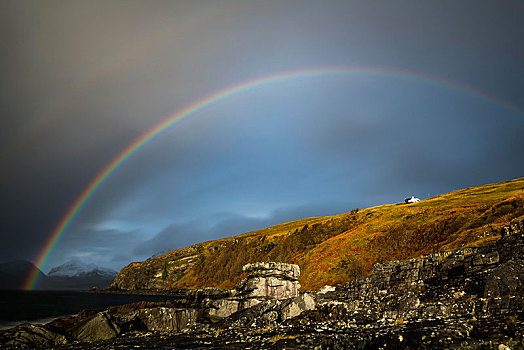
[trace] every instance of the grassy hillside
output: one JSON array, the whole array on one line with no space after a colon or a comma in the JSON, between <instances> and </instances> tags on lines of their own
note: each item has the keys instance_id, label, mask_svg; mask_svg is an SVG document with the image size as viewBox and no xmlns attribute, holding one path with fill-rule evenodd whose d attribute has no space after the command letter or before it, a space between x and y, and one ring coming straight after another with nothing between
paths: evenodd
<instances>
[{"instance_id":1,"label":"grassy hillside","mask_svg":"<svg viewBox=\"0 0 524 350\"><path fill-rule=\"evenodd\" d=\"M115 281L114 286L119 289L180 288L197 288L214 286L230 288L242 277L241 269L244 264L257 261L280 261L298 264L302 271L300 282L304 289L315 289L323 285L344 282L370 273L375 262L412 258L433 252L483 244L498 239L500 229L512 221L524 219L524 178L516 180L470 188L431 198L412 204L391 204L360 210L356 209L341 215L303 219L228 238L203 243L171 252L157 258L139 263L133 263L123 269Z\"/></svg>"}]
</instances>

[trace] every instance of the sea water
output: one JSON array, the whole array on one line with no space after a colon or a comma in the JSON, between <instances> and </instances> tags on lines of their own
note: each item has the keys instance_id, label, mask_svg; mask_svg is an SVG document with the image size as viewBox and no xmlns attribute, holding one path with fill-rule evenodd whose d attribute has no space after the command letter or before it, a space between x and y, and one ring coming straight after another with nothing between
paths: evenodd
<instances>
[{"instance_id":1,"label":"sea water","mask_svg":"<svg viewBox=\"0 0 524 350\"><path fill-rule=\"evenodd\" d=\"M119 305L143 301L160 301L171 300L180 298L180 296L172 295L149 295L104 293L73 291L8 291L2 290L0 293L0 329L10 328L23 323L39 323L43 324L61 316L74 315L84 309L101 310L113 305Z\"/></svg>"}]
</instances>

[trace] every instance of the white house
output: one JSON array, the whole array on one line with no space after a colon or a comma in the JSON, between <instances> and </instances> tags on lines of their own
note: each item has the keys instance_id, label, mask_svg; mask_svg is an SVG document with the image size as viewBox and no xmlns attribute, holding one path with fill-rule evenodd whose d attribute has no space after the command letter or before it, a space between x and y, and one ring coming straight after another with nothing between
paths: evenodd
<instances>
[{"instance_id":1,"label":"white house","mask_svg":"<svg viewBox=\"0 0 524 350\"><path fill-rule=\"evenodd\" d=\"M406 198L404 202L407 203L412 203L419 202L420 200L420 199L413 196L410 198Z\"/></svg>"}]
</instances>

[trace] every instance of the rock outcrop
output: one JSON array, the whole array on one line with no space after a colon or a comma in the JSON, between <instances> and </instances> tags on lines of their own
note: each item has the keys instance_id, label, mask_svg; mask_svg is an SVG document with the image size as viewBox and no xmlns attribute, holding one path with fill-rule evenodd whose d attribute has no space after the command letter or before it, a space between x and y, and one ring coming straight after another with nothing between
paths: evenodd
<instances>
[{"instance_id":1,"label":"rock outcrop","mask_svg":"<svg viewBox=\"0 0 524 350\"><path fill-rule=\"evenodd\" d=\"M68 331L73 338L82 341L92 341L109 339L119 334L120 332L120 328L114 319L114 317L106 312L98 312L95 316L80 323Z\"/></svg>"},{"instance_id":2,"label":"rock outcrop","mask_svg":"<svg viewBox=\"0 0 524 350\"><path fill-rule=\"evenodd\" d=\"M243 267L243 271L249 273L247 278L239 282L237 288L240 292L243 298L248 298L271 299L279 300L292 298L298 296L298 291L300 288L298 281L300 274L300 269L298 265L275 262L260 262L252 264L248 264Z\"/></svg>"},{"instance_id":3,"label":"rock outcrop","mask_svg":"<svg viewBox=\"0 0 524 350\"><path fill-rule=\"evenodd\" d=\"M42 348L51 345L67 344L67 340L64 335L51 330L44 326L28 324L24 324L14 328L4 331L1 335L1 343L3 348L18 348L22 347L35 348Z\"/></svg>"},{"instance_id":4,"label":"rock outcrop","mask_svg":"<svg viewBox=\"0 0 524 350\"><path fill-rule=\"evenodd\" d=\"M262 326L277 322L281 322L299 315L304 311L315 309L315 300L309 293L299 293L300 285L298 281L300 274L300 269L298 265L275 262L260 262L243 266L243 271L248 272L248 276L239 282L233 295L214 304L222 306L217 313L226 318L219 323L219 327L244 327L256 325ZM239 307L233 312L228 314L222 310L232 310L223 306L231 302Z\"/></svg>"},{"instance_id":5,"label":"rock outcrop","mask_svg":"<svg viewBox=\"0 0 524 350\"><path fill-rule=\"evenodd\" d=\"M297 316L302 311L314 308L314 300L310 295L299 293L300 285L298 281L300 274L300 269L298 265L276 262L260 262L243 266L243 271L248 273L248 276L237 284L236 289L226 291L215 288L210 288L202 290L189 291L187 295L188 299L197 301L202 306L208 319L216 322L233 314L258 305L258 309L267 308L282 320ZM292 307L281 301L292 301Z\"/></svg>"}]
</instances>

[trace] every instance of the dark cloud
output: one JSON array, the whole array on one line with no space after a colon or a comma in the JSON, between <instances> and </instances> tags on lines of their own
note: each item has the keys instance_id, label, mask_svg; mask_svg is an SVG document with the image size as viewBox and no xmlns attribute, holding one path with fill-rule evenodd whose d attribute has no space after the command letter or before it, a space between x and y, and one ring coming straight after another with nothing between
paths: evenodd
<instances>
[{"instance_id":1,"label":"dark cloud","mask_svg":"<svg viewBox=\"0 0 524 350\"><path fill-rule=\"evenodd\" d=\"M277 209L268 216L259 218L255 217L249 217L232 213L221 213L208 217L204 217L194 221L171 225L165 228L152 238L144 242L140 242L134 250L135 254L151 256L155 256L172 250L182 248L197 243L253 231L272 226L281 223L308 217L312 217L329 215L333 215L353 209L348 203L332 203L326 204L314 203L308 206L292 208L281 208Z\"/></svg>"},{"instance_id":2,"label":"dark cloud","mask_svg":"<svg viewBox=\"0 0 524 350\"><path fill-rule=\"evenodd\" d=\"M64 262L75 258L79 258L84 261L112 268L118 269L136 259L142 260L147 257L142 254L137 255L134 251L135 245L143 239L143 232L137 231L127 231L112 229L79 228L81 229L71 231L62 241L59 247L54 253L53 258L55 262ZM49 269L56 264L48 264L47 268Z\"/></svg>"},{"instance_id":3,"label":"dark cloud","mask_svg":"<svg viewBox=\"0 0 524 350\"><path fill-rule=\"evenodd\" d=\"M459 83L494 97L491 101L445 86L420 80L378 75L326 76L289 81L248 91L203 110L159 136L120 167L91 198L71 226L48 263L53 266L72 256L94 257L114 268L155 253L164 241L174 248L201 241L235 234L306 216L316 216L401 200L406 196L444 193L459 188L522 176L524 166L518 160L523 147L524 115L504 106L505 102L524 111L524 55L522 18L524 10L520 1L506 1L502 4L489 1L269 1L250 3L243 1L115 1L1 1L0 11L6 14L1 26L0 139L0 230L3 239L0 260L35 259L59 221L95 176L131 142L176 111L226 87L279 72L329 66L377 66L393 72L405 71Z\"/></svg>"}]
</instances>

